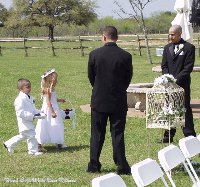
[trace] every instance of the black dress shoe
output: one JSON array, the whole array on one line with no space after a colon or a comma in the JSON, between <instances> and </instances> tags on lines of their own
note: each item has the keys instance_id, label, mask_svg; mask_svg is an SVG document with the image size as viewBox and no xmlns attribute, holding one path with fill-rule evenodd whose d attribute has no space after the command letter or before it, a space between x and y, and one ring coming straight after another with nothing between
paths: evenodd
<instances>
[{"instance_id":1,"label":"black dress shoe","mask_svg":"<svg viewBox=\"0 0 200 187\"><path fill-rule=\"evenodd\" d=\"M89 162L87 167L86 172L96 173L100 173L101 168L101 164L102 163L98 162L99 163L92 161L90 162Z\"/></svg>"},{"instance_id":2,"label":"black dress shoe","mask_svg":"<svg viewBox=\"0 0 200 187\"><path fill-rule=\"evenodd\" d=\"M118 168L117 174L120 175L130 175L131 173L131 169L129 168L127 169L121 169L119 170Z\"/></svg>"},{"instance_id":3,"label":"black dress shoe","mask_svg":"<svg viewBox=\"0 0 200 187\"><path fill-rule=\"evenodd\" d=\"M169 143L169 138L163 138L162 140L157 143ZM170 138L170 143L172 143L173 142L173 138Z\"/></svg>"},{"instance_id":4,"label":"black dress shoe","mask_svg":"<svg viewBox=\"0 0 200 187\"><path fill-rule=\"evenodd\" d=\"M100 173L100 169L96 168L92 168L91 170L91 168L87 168L86 171L86 172L95 173Z\"/></svg>"}]
</instances>

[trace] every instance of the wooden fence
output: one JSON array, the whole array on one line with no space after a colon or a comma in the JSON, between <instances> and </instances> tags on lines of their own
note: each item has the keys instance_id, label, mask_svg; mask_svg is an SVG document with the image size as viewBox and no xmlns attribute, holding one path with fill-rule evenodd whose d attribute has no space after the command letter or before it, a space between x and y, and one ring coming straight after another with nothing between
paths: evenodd
<instances>
[{"instance_id":1,"label":"wooden fence","mask_svg":"<svg viewBox=\"0 0 200 187\"><path fill-rule=\"evenodd\" d=\"M14 49L18 49L23 50L26 57L28 57L28 50L31 49L47 49L51 50L53 56L56 56L56 50L60 49L73 50L80 50L81 57L85 55L84 49L91 49L91 50L97 47L98 46L91 46L92 41L93 42L98 42L100 47L101 43L99 42L101 41L99 36L79 36L77 37L72 37L75 39L57 38L53 41L48 39L49 38L14 38L10 39L8 38L4 39L0 39L0 56L2 56L4 50ZM144 36L134 35L120 35L119 39L120 38L123 38L117 41L118 45L126 50L132 50L137 51L140 56L142 55L142 49L147 47L145 45L145 40ZM161 35L165 37L159 38L148 38L149 46L151 48L162 48L168 42L168 38L167 35ZM46 42L49 44L46 46L32 46L28 45L29 43L30 42ZM75 43L75 47L70 47L70 45L60 46L55 46L60 42L71 43ZM200 50L199 46L200 42L200 38L198 36L198 39L194 39L194 43L199 49L199 57L200 55ZM22 43L22 45L15 47L13 45L9 46L4 45L4 43L17 43L15 42ZM89 42L87 47L86 45L85 47L86 42Z\"/></svg>"},{"instance_id":2,"label":"wooden fence","mask_svg":"<svg viewBox=\"0 0 200 187\"><path fill-rule=\"evenodd\" d=\"M56 56L56 49L64 49L75 50L79 49L81 52L81 56L84 56L84 49L87 48L91 48L87 46L83 46L83 41L93 41L89 39L81 39L79 35L79 39L75 40L61 39L57 39L54 41L52 41L46 38L41 39L25 38L6 39L0 39L0 56L4 55L3 54L2 50L15 49L19 49L24 50L25 56L28 57L28 49L49 49L52 51L52 55L55 56ZM58 42L73 42L78 43L77 46L78 47L55 47L54 44ZM31 42L29 41L34 42L41 42L41 41L45 42L49 42L49 45L47 46L28 46L28 42ZM2 43L14 43L16 42L23 43L23 45L17 47L9 46L2 45Z\"/></svg>"}]
</instances>

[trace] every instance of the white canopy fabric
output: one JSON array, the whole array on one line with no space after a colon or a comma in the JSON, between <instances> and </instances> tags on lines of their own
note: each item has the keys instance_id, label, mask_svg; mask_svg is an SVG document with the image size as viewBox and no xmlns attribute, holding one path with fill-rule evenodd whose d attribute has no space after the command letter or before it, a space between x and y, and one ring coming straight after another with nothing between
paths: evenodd
<instances>
[{"instance_id":1,"label":"white canopy fabric","mask_svg":"<svg viewBox=\"0 0 200 187\"><path fill-rule=\"evenodd\" d=\"M176 0L175 3L174 9L177 13L176 17L174 19L171 23L173 25L180 25L182 28L182 38L187 41L190 42L192 42L193 38L193 32L192 25L189 21L189 16L191 12L192 0Z\"/></svg>"}]
</instances>

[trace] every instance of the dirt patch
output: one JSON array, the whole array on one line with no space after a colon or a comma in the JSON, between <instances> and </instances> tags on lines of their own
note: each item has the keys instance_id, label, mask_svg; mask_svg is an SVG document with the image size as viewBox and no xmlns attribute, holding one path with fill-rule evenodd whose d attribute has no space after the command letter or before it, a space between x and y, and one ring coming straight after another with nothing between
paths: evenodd
<instances>
[{"instance_id":1,"label":"dirt patch","mask_svg":"<svg viewBox=\"0 0 200 187\"><path fill-rule=\"evenodd\" d=\"M195 118L199 118L200 120L200 100L196 99L195 99L191 101L191 105L193 113L193 117ZM145 118L145 112L138 111L134 108L128 108L127 116L130 117L134 117ZM83 112L90 113L91 111L90 104L85 104L87 105L81 105L80 107Z\"/></svg>"}]
</instances>

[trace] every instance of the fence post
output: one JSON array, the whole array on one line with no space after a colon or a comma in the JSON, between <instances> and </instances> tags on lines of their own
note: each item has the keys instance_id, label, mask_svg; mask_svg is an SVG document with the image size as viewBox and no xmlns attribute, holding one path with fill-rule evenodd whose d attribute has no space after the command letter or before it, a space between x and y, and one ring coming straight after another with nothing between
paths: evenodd
<instances>
[{"instance_id":1,"label":"fence post","mask_svg":"<svg viewBox=\"0 0 200 187\"><path fill-rule=\"evenodd\" d=\"M81 56L83 57L84 55L83 46L82 45L82 41L80 37L80 36L79 34L79 39L81 52Z\"/></svg>"},{"instance_id":2,"label":"fence post","mask_svg":"<svg viewBox=\"0 0 200 187\"><path fill-rule=\"evenodd\" d=\"M2 56L2 50L1 52L2 47L0 45L0 56Z\"/></svg>"},{"instance_id":3,"label":"fence post","mask_svg":"<svg viewBox=\"0 0 200 187\"><path fill-rule=\"evenodd\" d=\"M200 47L198 47L198 51L199 53L198 54L200 58Z\"/></svg>"},{"instance_id":4,"label":"fence post","mask_svg":"<svg viewBox=\"0 0 200 187\"><path fill-rule=\"evenodd\" d=\"M50 39L51 45L53 56L56 56L55 51L55 49L53 45L53 41L54 40Z\"/></svg>"},{"instance_id":5,"label":"fence post","mask_svg":"<svg viewBox=\"0 0 200 187\"><path fill-rule=\"evenodd\" d=\"M200 58L200 46L199 45L200 41L199 36L197 40L198 48L198 55Z\"/></svg>"},{"instance_id":6,"label":"fence post","mask_svg":"<svg viewBox=\"0 0 200 187\"><path fill-rule=\"evenodd\" d=\"M138 44L139 56L142 56L141 52L141 48L139 35L137 35Z\"/></svg>"},{"instance_id":7,"label":"fence post","mask_svg":"<svg viewBox=\"0 0 200 187\"><path fill-rule=\"evenodd\" d=\"M26 40L25 37L23 42L25 53L25 57L28 57L28 54L26 44L25 45Z\"/></svg>"}]
</instances>

